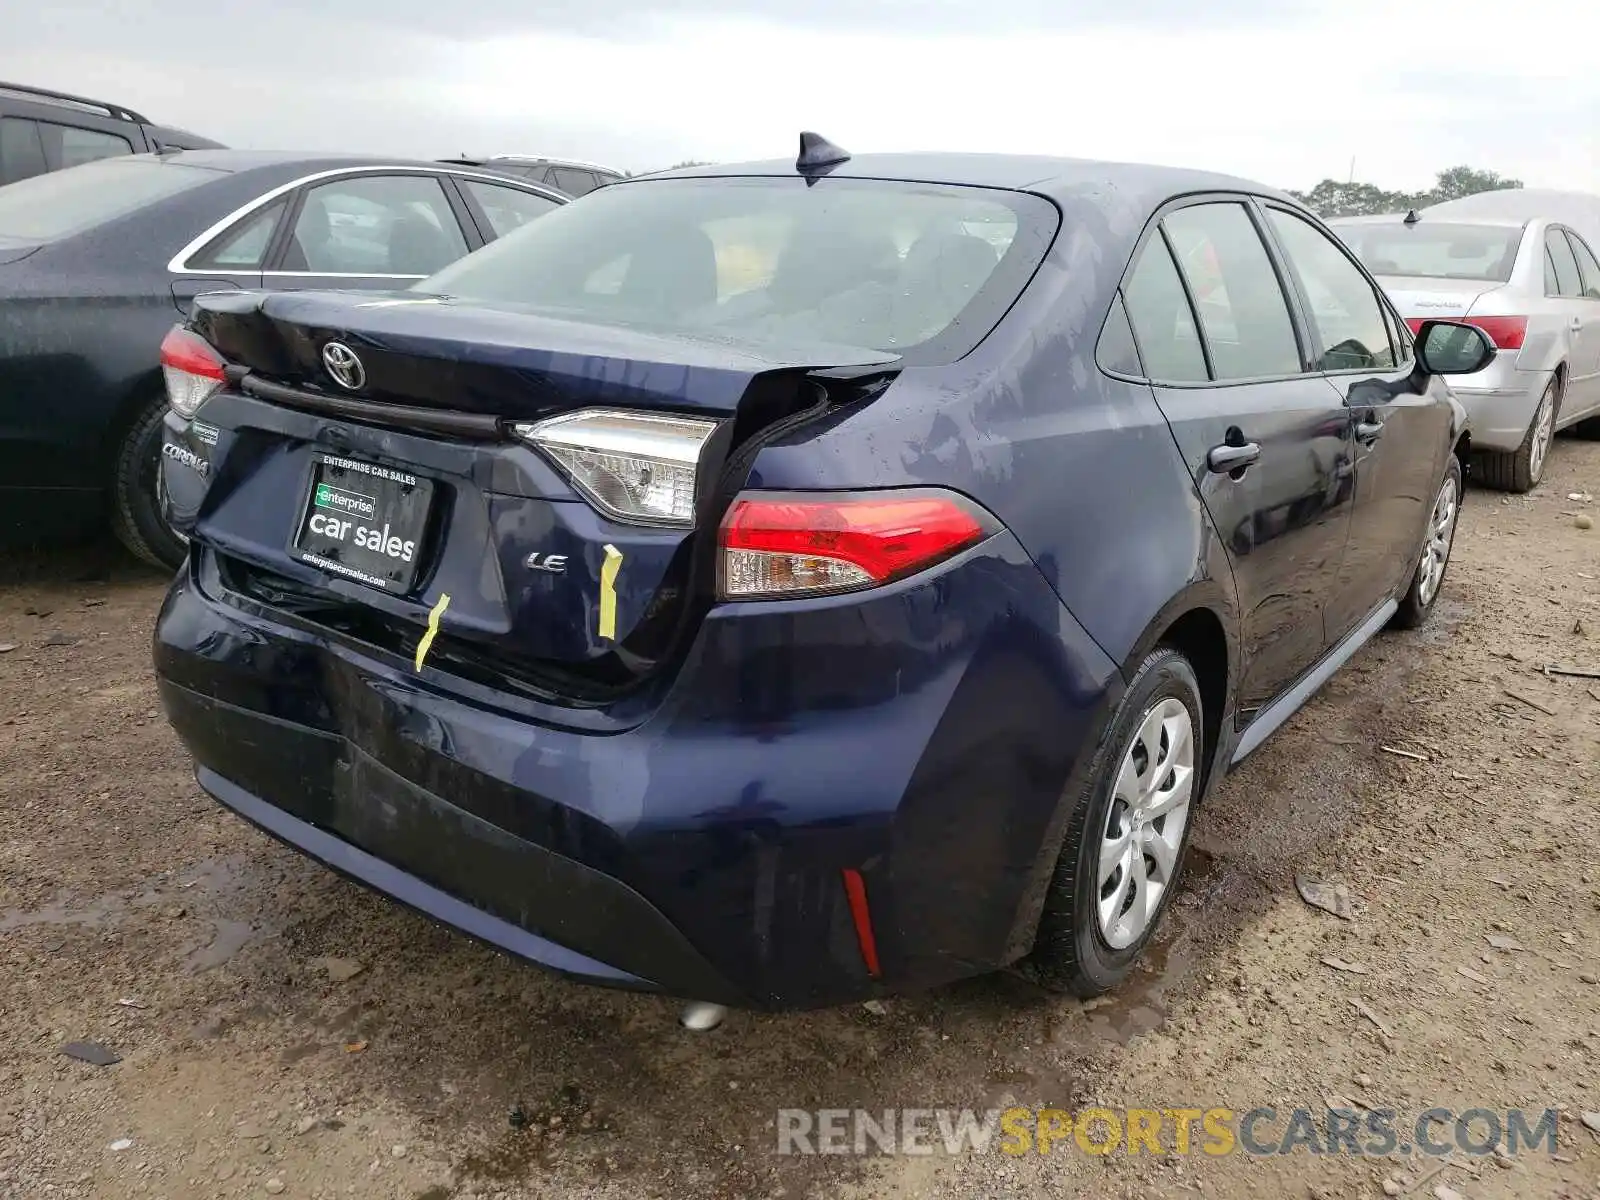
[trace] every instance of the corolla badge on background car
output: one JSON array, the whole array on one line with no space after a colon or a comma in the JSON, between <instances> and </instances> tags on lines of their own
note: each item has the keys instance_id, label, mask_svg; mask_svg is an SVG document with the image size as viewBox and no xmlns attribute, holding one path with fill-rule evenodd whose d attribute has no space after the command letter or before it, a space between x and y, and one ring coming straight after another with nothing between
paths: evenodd
<instances>
[{"instance_id":1,"label":"corolla badge on background car","mask_svg":"<svg viewBox=\"0 0 1600 1200\"><path fill-rule=\"evenodd\" d=\"M1436 604L1450 559L1470 431L1442 376L1483 369L1496 355L1483 331L1448 321L1408 330L1365 269L1292 198L1237 178L1153 167L963 155L854 156L805 134L799 158L617 181L392 296L244 291L203 297L166 345L170 442L207 462L165 459L171 519L191 540L153 637L162 702L213 798L317 860L515 955L583 981L753 1008L811 1008L1007 968L1080 996L1112 989L1132 968L1178 889L1194 815L1210 789L1384 626L1418 627Z\"/></svg>"}]
</instances>

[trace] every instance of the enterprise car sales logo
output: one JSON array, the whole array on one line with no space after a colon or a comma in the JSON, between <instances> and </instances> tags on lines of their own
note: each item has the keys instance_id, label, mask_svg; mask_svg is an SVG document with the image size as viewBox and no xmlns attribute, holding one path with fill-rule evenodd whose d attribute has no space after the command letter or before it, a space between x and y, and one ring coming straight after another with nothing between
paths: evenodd
<instances>
[{"instance_id":1,"label":"enterprise car sales logo","mask_svg":"<svg viewBox=\"0 0 1600 1200\"><path fill-rule=\"evenodd\" d=\"M318 483L314 499L315 506L369 519L376 516L376 504L372 497L336 488L326 483Z\"/></svg>"}]
</instances>

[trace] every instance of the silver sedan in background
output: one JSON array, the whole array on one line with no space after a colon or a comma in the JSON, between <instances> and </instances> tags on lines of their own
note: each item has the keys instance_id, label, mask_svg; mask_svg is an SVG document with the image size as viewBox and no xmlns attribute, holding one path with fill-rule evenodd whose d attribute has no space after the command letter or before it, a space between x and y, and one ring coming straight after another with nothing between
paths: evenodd
<instances>
[{"instance_id":1,"label":"silver sedan in background","mask_svg":"<svg viewBox=\"0 0 1600 1200\"><path fill-rule=\"evenodd\" d=\"M1476 475L1487 484L1514 492L1528 492L1542 480L1553 434L1572 425L1585 435L1600 435L1600 263L1587 240L1573 227L1550 219L1503 216L1438 216L1427 208L1420 213L1338 219L1329 223L1377 278L1413 329L1430 317L1463 320L1486 331L1502 351L1485 371L1451 380L1451 389L1470 412L1472 444L1481 454Z\"/></svg>"}]
</instances>

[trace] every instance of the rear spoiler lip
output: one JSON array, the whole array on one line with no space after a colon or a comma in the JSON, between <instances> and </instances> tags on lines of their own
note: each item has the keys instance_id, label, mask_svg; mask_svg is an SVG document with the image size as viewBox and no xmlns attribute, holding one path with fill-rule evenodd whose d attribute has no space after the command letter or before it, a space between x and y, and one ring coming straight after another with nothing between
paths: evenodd
<instances>
[{"instance_id":1,"label":"rear spoiler lip","mask_svg":"<svg viewBox=\"0 0 1600 1200\"><path fill-rule=\"evenodd\" d=\"M244 394L307 412L393 428L444 434L468 440L497 441L505 439L501 419L495 416L451 410L425 408L328 395L269 381L246 371L233 380Z\"/></svg>"}]
</instances>

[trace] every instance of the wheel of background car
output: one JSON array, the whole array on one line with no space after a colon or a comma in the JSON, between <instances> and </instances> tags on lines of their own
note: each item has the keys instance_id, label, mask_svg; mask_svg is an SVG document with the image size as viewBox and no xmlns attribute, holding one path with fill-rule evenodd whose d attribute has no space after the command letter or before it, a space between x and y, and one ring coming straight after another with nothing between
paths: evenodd
<instances>
[{"instance_id":1,"label":"wheel of background car","mask_svg":"<svg viewBox=\"0 0 1600 1200\"><path fill-rule=\"evenodd\" d=\"M1131 970L1176 892L1207 757L1199 682L1187 658L1165 646L1149 654L1137 669L1093 756L1087 779L1076 796L1067 834L1046 898L1035 945L1022 968L1041 985L1087 998L1115 987Z\"/></svg>"},{"instance_id":2,"label":"wheel of background car","mask_svg":"<svg viewBox=\"0 0 1600 1200\"><path fill-rule=\"evenodd\" d=\"M1483 452L1479 475L1486 484L1497 489L1517 493L1527 493L1541 482L1548 461L1560 399L1560 390L1557 377L1553 374L1542 395L1521 445L1514 452Z\"/></svg>"},{"instance_id":3,"label":"wheel of background car","mask_svg":"<svg viewBox=\"0 0 1600 1200\"><path fill-rule=\"evenodd\" d=\"M158 395L141 409L118 447L113 464L110 501L112 529L118 539L129 551L153 567L174 571L184 559L187 550L186 541L173 531L162 516L159 498L159 468L163 431L163 420L167 407L165 395Z\"/></svg>"},{"instance_id":4,"label":"wheel of background car","mask_svg":"<svg viewBox=\"0 0 1600 1200\"><path fill-rule=\"evenodd\" d=\"M1450 560L1463 494L1463 475L1459 457L1451 454L1424 532L1417 565L1391 625L1405 629L1417 629L1426 621L1440 595Z\"/></svg>"}]
</instances>

